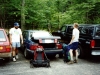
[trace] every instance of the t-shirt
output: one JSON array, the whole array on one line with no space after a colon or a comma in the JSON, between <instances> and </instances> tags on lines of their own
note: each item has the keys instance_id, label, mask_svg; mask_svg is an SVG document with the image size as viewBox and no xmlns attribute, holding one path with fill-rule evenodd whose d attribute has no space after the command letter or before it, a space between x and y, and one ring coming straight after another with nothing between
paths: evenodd
<instances>
[{"instance_id":1,"label":"t-shirt","mask_svg":"<svg viewBox=\"0 0 100 75\"><path fill-rule=\"evenodd\" d=\"M74 27L72 35L76 38L73 39L73 42L78 42L79 36L79 30L75 28Z\"/></svg>"},{"instance_id":2,"label":"t-shirt","mask_svg":"<svg viewBox=\"0 0 100 75\"><path fill-rule=\"evenodd\" d=\"M20 36L22 33L21 29L20 28L16 29L15 28L11 28L9 32L9 34L12 34L12 38L11 36L12 40L10 41L15 42L20 42Z\"/></svg>"}]
</instances>

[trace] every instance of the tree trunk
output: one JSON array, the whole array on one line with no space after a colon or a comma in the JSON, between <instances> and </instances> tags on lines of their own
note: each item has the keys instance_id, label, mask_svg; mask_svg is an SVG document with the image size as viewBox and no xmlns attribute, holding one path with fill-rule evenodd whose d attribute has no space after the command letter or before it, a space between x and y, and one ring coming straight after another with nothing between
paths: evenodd
<instances>
[{"instance_id":1,"label":"tree trunk","mask_svg":"<svg viewBox=\"0 0 100 75\"><path fill-rule=\"evenodd\" d=\"M22 4L21 11L21 26L22 32L25 28L24 29L25 26L25 7L24 9L25 5L25 0L22 0Z\"/></svg>"}]
</instances>

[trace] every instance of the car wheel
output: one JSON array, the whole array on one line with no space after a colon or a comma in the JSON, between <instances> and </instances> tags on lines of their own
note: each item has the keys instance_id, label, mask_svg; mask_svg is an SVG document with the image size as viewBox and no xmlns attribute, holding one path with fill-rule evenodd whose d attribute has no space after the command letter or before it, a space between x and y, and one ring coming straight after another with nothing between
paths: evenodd
<instances>
[{"instance_id":1,"label":"car wheel","mask_svg":"<svg viewBox=\"0 0 100 75\"><path fill-rule=\"evenodd\" d=\"M84 58L84 53L81 47L82 46L78 46L78 50L77 48L79 56L77 57L81 58Z\"/></svg>"},{"instance_id":2,"label":"car wheel","mask_svg":"<svg viewBox=\"0 0 100 75\"><path fill-rule=\"evenodd\" d=\"M29 58L27 50L27 48L25 48L24 53L25 58L29 59L27 58Z\"/></svg>"}]
</instances>

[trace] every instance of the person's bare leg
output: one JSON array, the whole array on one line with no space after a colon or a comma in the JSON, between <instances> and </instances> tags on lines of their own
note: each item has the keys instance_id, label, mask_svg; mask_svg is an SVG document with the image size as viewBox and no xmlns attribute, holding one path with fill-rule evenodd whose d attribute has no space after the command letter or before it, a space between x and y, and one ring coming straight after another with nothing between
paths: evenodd
<instances>
[{"instance_id":1,"label":"person's bare leg","mask_svg":"<svg viewBox=\"0 0 100 75\"><path fill-rule=\"evenodd\" d=\"M16 48L13 47L12 50L12 56L15 57L16 51L15 53Z\"/></svg>"},{"instance_id":2,"label":"person's bare leg","mask_svg":"<svg viewBox=\"0 0 100 75\"><path fill-rule=\"evenodd\" d=\"M16 48L16 59L18 59L18 48Z\"/></svg>"},{"instance_id":3,"label":"person's bare leg","mask_svg":"<svg viewBox=\"0 0 100 75\"><path fill-rule=\"evenodd\" d=\"M18 48L16 48L16 56L18 53Z\"/></svg>"},{"instance_id":4,"label":"person's bare leg","mask_svg":"<svg viewBox=\"0 0 100 75\"><path fill-rule=\"evenodd\" d=\"M76 54L75 61L73 62L77 63L78 61L78 54L79 56L78 51L79 50L75 50L75 56Z\"/></svg>"},{"instance_id":5,"label":"person's bare leg","mask_svg":"<svg viewBox=\"0 0 100 75\"><path fill-rule=\"evenodd\" d=\"M71 61L73 61L73 50L71 48L69 52L70 54Z\"/></svg>"},{"instance_id":6,"label":"person's bare leg","mask_svg":"<svg viewBox=\"0 0 100 75\"><path fill-rule=\"evenodd\" d=\"M78 58L78 54L79 56L78 51L79 50L75 50L76 56L76 61Z\"/></svg>"},{"instance_id":7,"label":"person's bare leg","mask_svg":"<svg viewBox=\"0 0 100 75\"><path fill-rule=\"evenodd\" d=\"M15 50L17 49L14 47L12 47L12 51L13 61L16 61L15 57L16 53Z\"/></svg>"},{"instance_id":8,"label":"person's bare leg","mask_svg":"<svg viewBox=\"0 0 100 75\"><path fill-rule=\"evenodd\" d=\"M73 50L71 48L69 52L70 54L70 62L67 63L69 64L73 64Z\"/></svg>"}]
</instances>

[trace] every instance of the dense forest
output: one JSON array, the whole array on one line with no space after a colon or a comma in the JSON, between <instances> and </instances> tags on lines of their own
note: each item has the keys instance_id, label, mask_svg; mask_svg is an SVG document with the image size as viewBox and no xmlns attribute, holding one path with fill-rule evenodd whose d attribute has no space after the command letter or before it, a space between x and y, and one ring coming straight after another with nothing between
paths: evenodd
<instances>
[{"instance_id":1,"label":"dense forest","mask_svg":"<svg viewBox=\"0 0 100 75\"><path fill-rule=\"evenodd\" d=\"M21 26L22 30L29 29L43 29L47 30L52 31L59 29L62 25L67 24L74 24L72 23L77 22L81 24L96 24L100 23L100 0L0 0L0 27L2 27L8 29L11 27L13 27L13 23L15 22L19 22Z\"/></svg>"}]
</instances>

